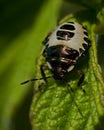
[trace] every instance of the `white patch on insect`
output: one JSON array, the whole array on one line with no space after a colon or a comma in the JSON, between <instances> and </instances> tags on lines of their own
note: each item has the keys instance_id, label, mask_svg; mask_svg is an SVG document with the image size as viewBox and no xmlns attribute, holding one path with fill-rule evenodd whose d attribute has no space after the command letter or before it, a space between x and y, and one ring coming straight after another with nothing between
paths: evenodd
<instances>
[{"instance_id":1,"label":"white patch on insect","mask_svg":"<svg viewBox=\"0 0 104 130\"><path fill-rule=\"evenodd\" d=\"M49 62L47 62L47 67L48 65L49 69L53 69L52 68Z\"/></svg>"},{"instance_id":2,"label":"white patch on insect","mask_svg":"<svg viewBox=\"0 0 104 130\"><path fill-rule=\"evenodd\" d=\"M69 73L72 69L73 71L74 65L71 65L68 69L68 71Z\"/></svg>"},{"instance_id":3,"label":"white patch on insect","mask_svg":"<svg viewBox=\"0 0 104 130\"><path fill-rule=\"evenodd\" d=\"M88 38L89 37L85 35L84 32L85 31L86 33L86 30L82 27L83 26L78 23L74 22L75 23L65 23L59 26L58 25L58 29L57 27L56 30L54 30L52 34L49 36L49 40L47 44L49 44L49 48L50 46L63 45L64 45L70 48L72 48L78 51L79 51L80 48L84 50L85 50L82 44L85 43L87 45L88 44L84 39L84 37ZM68 39L67 35L66 37L65 35L65 40L58 40L56 37L56 35L57 31L69 31L75 34L74 35L72 38ZM65 24L74 26L75 28L75 30L72 30L60 29L61 26L65 25Z\"/></svg>"}]
</instances>

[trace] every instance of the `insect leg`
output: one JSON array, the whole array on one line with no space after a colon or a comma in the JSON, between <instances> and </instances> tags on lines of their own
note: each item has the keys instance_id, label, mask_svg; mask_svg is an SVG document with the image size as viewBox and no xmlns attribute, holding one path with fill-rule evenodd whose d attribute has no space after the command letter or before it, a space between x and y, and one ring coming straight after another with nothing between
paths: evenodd
<instances>
[{"instance_id":1,"label":"insect leg","mask_svg":"<svg viewBox=\"0 0 104 130\"><path fill-rule=\"evenodd\" d=\"M85 76L85 73L84 75L83 71L75 69L74 70L77 74L81 75L79 80L77 84L78 87L81 87L82 90L85 94L85 90L82 88L82 84L84 80Z\"/></svg>"},{"instance_id":2,"label":"insect leg","mask_svg":"<svg viewBox=\"0 0 104 130\"><path fill-rule=\"evenodd\" d=\"M81 76L79 80L77 85L79 86L77 87L81 87L82 90L85 94L85 90L82 88L82 84L84 80L85 76L85 74L80 70L78 70L78 74L82 75Z\"/></svg>"},{"instance_id":3,"label":"insect leg","mask_svg":"<svg viewBox=\"0 0 104 130\"><path fill-rule=\"evenodd\" d=\"M80 87L84 80L85 76L85 75L81 70L77 70L78 74L81 75L81 76L78 82L78 86Z\"/></svg>"},{"instance_id":4,"label":"insect leg","mask_svg":"<svg viewBox=\"0 0 104 130\"><path fill-rule=\"evenodd\" d=\"M47 79L46 75L44 71L44 67L47 67L47 64L41 64L40 67L41 74L43 79L45 82L46 83L47 83Z\"/></svg>"}]
</instances>

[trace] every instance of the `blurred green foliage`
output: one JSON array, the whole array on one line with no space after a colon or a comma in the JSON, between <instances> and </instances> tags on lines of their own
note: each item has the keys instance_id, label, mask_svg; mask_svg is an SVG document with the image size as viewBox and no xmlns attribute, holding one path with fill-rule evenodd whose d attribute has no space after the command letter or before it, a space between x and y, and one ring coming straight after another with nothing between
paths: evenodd
<instances>
[{"instance_id":1,"label":"blurred green foliage","mask_svg":"<svg viewBox=\"0 0 104 130\"><path fill-rule=\"evenodd\" d=\"M41 47L42 49L41 43L44 38L51 30L55 28L57 21L66 15L72 13L76 13L82 10L83 14L77 14L77 18L78 17L82 18L79 16L88 13L93 15L86 15L85 19L90 19L94 22L98 22L96 15L98 11L104 7L104 1L98 0L99 1L93 0L94 1L82 0L79 1L75 0L68 0L64 1L58 0L16 0L15 1L11 0L9 1L5 0L1 0L0 3L0 93L0 130L31 130L31 127L29 119L29 112L33 94L34 94L33 85L28 84L25 86L20 86L20 82L35 76L36 64L36 60L37 56L41 55ZM104 62L103 58L104 46L103 44L104 40L103 32L99 39L98 52L99 62L104 70ZM96 29L101 31L100 27ZM102 14L102 20L104 18ZM90 16L89 18L86 16ZM99 15L98 18L99 20Z\"/></svg>"},{"instance_id":2,"label":"blurred green foliage","mask_svg":"<svg viewBox=\"0 0 104 130\"><path fill-rule=\"evenodd\" d=\"M15 1L11 0L9 1L3 0L1 1L0 2L0 93L1 91L0 98L0 130L15 130L19 129L30 130L31 128L29 120L29 113L30 105L32 100L33 90L34 89L29 86L20 86L20 82L21 82L34 76L36 67L36 57L41 54L40 50L40 46L42 41L48 32L55 26L59 8L60 6L60 2L53 0L55 1L41 0L17 0Z\"/></svg>"}]
</instances>

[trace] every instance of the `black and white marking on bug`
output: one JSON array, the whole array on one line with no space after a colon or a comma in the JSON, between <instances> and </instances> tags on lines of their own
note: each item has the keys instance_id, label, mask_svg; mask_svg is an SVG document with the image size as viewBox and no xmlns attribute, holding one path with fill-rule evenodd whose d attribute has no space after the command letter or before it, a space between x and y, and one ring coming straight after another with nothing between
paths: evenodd
<instances>
[{"instance_id":1,"label":"black and white marking on bug","mask_svg":"<svg viewBox=\"0 0 104 130\"><path fill-rule=\"evenodd\" d=\"M42 79L47 80L47 78L45 75L43 67L46 66L52 72L54 79L59 80L63 79L65 75L69 72L74 69L75 65L81 56L83 56L88 49L90 48L91 44L91 43L88 37L88 33L85 27L76 22L67 22L60 25L51 33L47 36L43 42L43 43L45 46L45 48L43 52L43 56L45 57L46 63L40 66L41 73L43 78L39 78ZM29 82L30 81L37 80L39 79L34 79L23 82L22 84ZM47 77L50 78L50 76ZM83 77L82 78L83 80Z\"/></svg>"},{"instance_id":2,"label":"black and white marking on bug","mask_svg":"<svg viewBox=\"0 0 104 130\"><path fill-rule=\"evenodd\" d=\"M43 52L43 54L46 59L46 63L48 67L52 72L55 79L62 79L65 75L65 74L69 72L73 69L79 58L83 55L84 55L85 51L89 49L91 43L88 37L88 35L87 31L83 26L78 23L74 22L70 22L66 23L61 24L63 25L58 26L56 30L55 30L46 38L48 39L47 42L43 42L45 43L45 48Z\"/></svg>"}]
</instances>

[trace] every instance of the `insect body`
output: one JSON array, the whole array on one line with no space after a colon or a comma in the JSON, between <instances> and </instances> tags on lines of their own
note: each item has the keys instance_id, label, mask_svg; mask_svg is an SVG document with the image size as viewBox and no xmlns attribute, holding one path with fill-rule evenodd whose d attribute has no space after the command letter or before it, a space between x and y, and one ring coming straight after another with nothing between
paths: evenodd
<instances>
[{"instance_id":1,"label":"insect body","mask_svg":"<svg viewBox=\"0 0 104 130\"><path fill-rule=\"evenodd\" d=\"M45 48L43 52L43 56L45 57L46 61L46 63L42 65L41 66L40 68L42 75L43 78L39 78L42 79L44 79L46 82L48 75L46 78L43 67L46 66L50 69L53 74L54 79L63 79L65 75L69 72L74 69L75 65L80 57L85 54L85 52L89 49L90 45L90 41L88 37L88 33L86 29L83 26L76 22L66 22L57 27L52 33L47 36L43 42L43 43L45 46ZM30 81L39 80L37 79L31 79L33 80L28 80L22 83L22 84L26 83ZM82 77L81 81L83 79Z\"/></svg>"},{"instance_id":2,"label":"insect body","mask_svg":"<svg viewBox=\"0 0 104 130\"><path fill-rule=\"evenodd\" d=\"M79 58L83 55L84 55L85 51L89 49L90 45L90 40L89 40L87 31L83 26L78 23L74 22L67 22L57 27L57 29L55 30L48 36L46 38L43 42L45 44L45 48L43 52L43 55L46 59L46 63L48 67L52 72L55 79L62 79L65 75L65 74L69 72L73 69Z\"/></svg>"}]
</instances>

